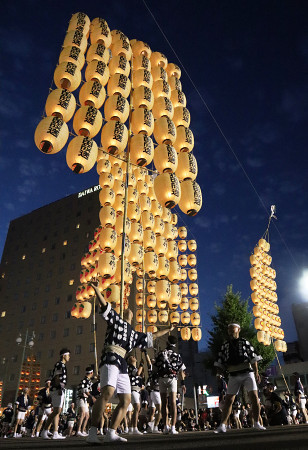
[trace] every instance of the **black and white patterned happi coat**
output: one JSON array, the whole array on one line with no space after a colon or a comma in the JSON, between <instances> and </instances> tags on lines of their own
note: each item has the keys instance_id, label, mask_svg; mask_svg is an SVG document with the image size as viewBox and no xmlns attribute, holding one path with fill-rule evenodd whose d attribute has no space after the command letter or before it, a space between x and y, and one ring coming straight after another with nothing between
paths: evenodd
<instances>
[{"instance_id":1,"label":"black and white patterned happi coat","mask_svg":"<svg viewBox=\"0 0 308 450\"><path fill-rule=\"evenodd\" d=\"M106 347L113 345L119 346L126 350L126 353L130 352L133 348L149 348L153 346L153 338L152 333L144 333L135 331L130 324L121 318L111 306L109 302L102 314L102 317L107 321L107 328L104 346L101 359L100 366L107 364L116 365L122 374L127 374L127 365L126 360L119 355L113 352L106 352Z\"/></svg>"},{"instance_id":2,"label":"black and white patterned happi coat","mask_svg":"<svg viewBox=\"0 0 308 450\"><path fill-rule=\"evenodd\" d=\"M64 389L66 385L67 381L67 370L66 366L62 361L58 361L55 365L53 370L51 386L50 390L56 390L60 388ZM58 375L59 376L60 384L60 386L56 386L54 382L54 378Z\"/></svg>"},{"instance_id":3,"label":"black and white patterned happi coat","mask_svg":"<svg viewBox=\"0 0 308 450\"><path fill-rule=\"evenodd\" d=\"M156 364L152 365L152 363L148 368L148 378L146 386L148 389L156 391L159 391L159 381L158 370Z\"/></svg>"},{"instance_id":4,"label":"black and white patterned happi coat","mask_svg":"<svg viewBox=\"0 0 308 450\"><path fill-rule=\"evenodd\" d=\"M143 383L143 381L142 377L138 375L138 369L137 367L132 365L133 364L128 364L128 374L130 379L132 392L133 391L135 387L141 388Z\"/></svg>"},{"instance_id":5,"label":"black and white patterned happi coat","mask_svg":"<svg viewBox=\"0 0 308 450\"><path fill-rule=\"evenodd\" d=\"M155 364L157 367L157 374L159 378L177 378L178 374L181 370L185 370L185 366L180 355L170 348L166 348L166 349L158 354L156 358Z\"/></svg>"},{"instance_id":6,"label":"black and white patterned happi coat","mask_svg":"<svg viewBox=\"0 0 308 450\"><path fill-rule=\"evenodd\" d=\"M89 378L85 376L81 381L78 386L77 388L78 394L78 398L82 398L86 399L87 397L88 396L84 394L88 394L91 392L92 388L92 382Z\"/></svg>"},{"instance_id":7,"label":"black and white patterned happi coat","mask_svg":"<svg viewBox=\"0 0 308 450\"><path fill-rule=\"evenodd\" d=\"M253 346L248 341L243 338L240 338L231 342L230 340L224 342L218 355L218 360L214 364L214 366L222 368L223 370L227 369L229 365L234 365L248 362L249 363L253 363L262 360L262 357L256 354ZM236 358L234 358L234 353L236 353Z\"/></svg>"}]
</instances>

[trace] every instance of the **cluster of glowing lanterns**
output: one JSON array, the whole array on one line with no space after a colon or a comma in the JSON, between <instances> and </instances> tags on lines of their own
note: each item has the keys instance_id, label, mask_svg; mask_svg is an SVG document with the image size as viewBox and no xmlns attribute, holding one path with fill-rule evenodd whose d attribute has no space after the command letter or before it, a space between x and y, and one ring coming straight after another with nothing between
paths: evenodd
<instances>
[{"instance_id":1,"label":"cluster of glowing lanterns","mask_svg":"<svg viewBox=\"0 0 308 450\"><path fill-rule=\"evenodd\" d=\"M117 311L120 311L120 287L122 275L121 256L124 251L124 307L127 307L134 272L137 272L137 286L142 284L143 302L149 308L145 317L137 311L138 329L146 318L151 331L155 330L157 320L163 324L169 321L182 327L181 334L183 339L201 340L197 276L195 251L197 246L194 240L186 240L187 234L185 227L177 227L178 216L169 210L177 205L182 212L191 216L195 216L202 207L202 193L196 179L198 172L197 162L193 153L194 137L190 127L190 115L180 80L181 70L176 64L170 63L162 53L151 50L147 43L135 39L130 40L119 30L110 30L105 19L97 18L92 21L83 13L76 13L71 18L54 75L55 89L50 92L45 105L46 117L38 124L35 134L35 143L43 153L52 154L59 152L69 140L68 123L71 119L75 136L67 145L66 161L71 170L79 174L87 172L95 166L99 177L100 225L95 230L93 239L89 244L89 252L83 256L81 263L80 285L76 293L76 302L71 311L72 318L89 318L92 309L91 300L95 292L87 283L94 278L99 281L99 288ZM143 289L145 276L157 284L153 292ZM78 89L80 107L76 110ZM123 214L127 214L124 233ZM94 141L100 137L99 145ZM147 168L150 164L155 170Z\"/></svg>"},{"instance_id":2,"label":"cluster of glowing lanterns","mask_svg":"<svg viewBox=\"0 0 308 450\"><path fill-rule=\"evenodd\" d=\"M271 344L272 339L275 339L274 344L276 351L287 352L287 345L284 340L284 332L281 326L281 319L279 316L279 308L277 304L278 297L276 292L277 286L275 280L276 276L276 272L271 266L272 258L268 253L270 249L270 245L266 240L262 238L254 249L254 253L250 257L251 266L250 271L251 280L250 284L252 291L251 298L254 304L253 313L256 318L254 322L255 328L258 330L257 335L257 340L267 346Z\"/></svg>"}]
</instances>

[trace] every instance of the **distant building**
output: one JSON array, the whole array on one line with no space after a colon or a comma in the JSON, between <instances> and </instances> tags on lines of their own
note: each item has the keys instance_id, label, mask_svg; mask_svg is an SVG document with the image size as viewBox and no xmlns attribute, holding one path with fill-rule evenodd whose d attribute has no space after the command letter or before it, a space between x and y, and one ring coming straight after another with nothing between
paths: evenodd
<instances>
[{"instance_id":1,"label":"distant building","mask_svg":"<svg viewBox=\"0 0 308 450\"><path fill-rule=\"evenodd\" d=\"M308 361L308 344L307 346L308 340L308 303L302 303L298 304L292 304L292 311L298 337L299 348L299 352L300 356L303 361Z\"/></svg>"},{"instance_id":2,"label":"distant building","mask_svg":"<svg viewBox=\"0 0 308 450\"><path fill-rule=\"evenodd\" d=\"M298 341L294 341L296 342L288 342L287 345L287 351L282 354L285 364L289 364L294 363L301 362L302 360L300 356L299 348L299 344Z\"/></svg>"}]
</instances>

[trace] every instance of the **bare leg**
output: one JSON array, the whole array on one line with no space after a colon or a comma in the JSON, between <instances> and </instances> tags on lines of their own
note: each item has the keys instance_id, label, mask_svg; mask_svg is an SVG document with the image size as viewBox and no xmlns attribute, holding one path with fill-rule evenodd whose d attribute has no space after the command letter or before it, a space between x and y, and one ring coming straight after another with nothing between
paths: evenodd
<instances>
[{"instance_id":1,"label":"bare leg","mask_svg":"<svg viewBox=\"0 0 308 450\"><path fill-rule=\"evenodd\" d=\"M103 388L100 396L96 401L93 406L92 415L92 426L99 428L100 426L101 420L107 404L113 395L115 390L115 388L111 386L105 386Z\"/></svg>"},{"instance_id":2,"label":"bare leg","mask_svg":"<svg viewBox=\"0 0 308 450\"><path fill-rule=\"evenodd\" d=\"M131 395L130 393L128 394L118 394L119 402L118 406L117 406L112 415L110 427L115 430L117 429L126 414L128 406L129 406L131 399Z\"/></svg>"},{"instance_id":3,"label":"bare leg","mask_svg":"<svg viewBox=\"0 0 308 450\"><path fill-rule=\"evenodd\" d=\"M250 391L249 394L251 400L252 408L252 414L254 421L255 422L259 422L260 412L260 404L258 396L258 393L255 389L254 391Z\"/></svg>"},{"instance_id":4,"label":"bare leg","mask_svg":"<svg viewBox=\"0 0 308 450\"><path fill-rule=\"evenodd\" d=\"M176 404L176 399L177 393L175 392L171 392L173 393L170 393L169 397L171 413L171 426L175 426L176 422L177 415Z\"/></svg>"},{"instance_id":5,"label":"bare leg","mask_svg":"<svg viewBox=\"0 0 308 450\"><path fill-rule=\"evenodd\" d=\"M235 395L227 394L225 397L224 404L222 410L221 424L225 424L226 425L232 410L232 406L235 398Z\"/></svg>"}]
</instances>

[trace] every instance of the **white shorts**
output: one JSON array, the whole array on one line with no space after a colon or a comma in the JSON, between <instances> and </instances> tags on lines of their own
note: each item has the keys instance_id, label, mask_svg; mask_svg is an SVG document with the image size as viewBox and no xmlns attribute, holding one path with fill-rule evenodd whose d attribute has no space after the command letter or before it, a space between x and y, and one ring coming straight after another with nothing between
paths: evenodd
<instances>
[{"instance_id":1,"label":"white shorts","mask_svg":"<svg viewBox=\"0 0 308 450\"><path fill-rule=\"evenodd\" d=\"M127 409L127 412L132 412L133 411L133 407L132 403L130 403Z\"/></svg>"},{"instance_id":2,"label":"white shorts","mask_svg":"<svg viewBox=\"0 0 308 450\"><path fill-rule=\"evenodd\" d=\"M21 419L24 420L25 418L26 412L18 411L17 414L17 420Z\"/></svg>"},{"instance_id":3,"label":"white shorts","mask_svg":"<svg viewBox=\"0 0 308 450\"><path fill-rule=\"evenodd\" d=\"M50 391L50 395L52 400L52 406L54 407L61 408L63 407L64 399L65 396L63 391L60 395L58 390L54 390L56 391Z\"/></svg>"},{"instance_id":4,"label":"white shorts","mask_svg":"<svg viewBox=\"0 0 308 450\"><path fill-rule=\"evenodd\" d=\"M140 392L132 391L131 396L131 402L133 405L136 404L140 404Z\"/></svg>"},{"instance_id":5,"label":"white shorts","mask_svg":"<svg viewBox=\"0 0 308 450\"><path fill-rule=\"evenodd\" d=\"M76 420L69 420L68 423L67 422L69 428L73 428L75 421Z\"/></svg>"},{"instance_id":6,"label":"white shorts","mask_svg":"<svg viewBox=\"0 0 308 450\"><path fill-rule=\"evenodd\" d=\"M48 408L40 408L39 411L39 415L42 415L42 421L46 420L51 413L52 412L52 408L50 407Z\"/></svg>"},{"instance_id":7,"label":"white shorts","mask_svg":"<svg viewBox=\"0 0 308 450\"><path fill-rule=\"evenodd\" d=\"M258 390L254 374L253 372L246 372L248 373L244 373L236 375L231 375L230 374L228 383L227 394L233 395L237 395L241 386L245 386L246 390L249 392Z\"/></svg>"},{"instance_id":8,"label":"white shorts","mask_svg":"<svg viewBox=\"0 0 308 450\"><path fill-rule=\"evenodd\" d=\"M151 391L150 394L150 407L154 408L155 406L156 405L161 404L161 399L160 392L156 391Z\"/></svg>"},{"instance_id":9,"label":"white shorts","mask_svg":"<svg viewBox=\"0 0 308 450\"><path fill-rule=\"evenodd\" d=\"M121 374L117 366L115 365L105 364L100 369L100 381L101 389L106 386L111 386L115 388L117 394L131 394L131 389L130 380L128 374Z\"/></svg>"},{"instance_id":10,"label":"white shorts","mask_svg":"<svg viewBox=\"0 0 308 450\"><path fill-rule=\"evenodd\" d=\"M175 392L176 394L177 390L177 379L175 378L159 378L159 383L160 393L165 393L169 394Z\"/></svg>"},{"instance_id":11,"label":"white shorts","mask_svg":"<svg viewBox=\"0 0 308 450\"><path fill-rule=\"evenodd\" d=\"M306 407L306 398L304 397L300 397L300 407L301 409L305 409Z\"/></svg>"},{"instance_id":12,"label":"white shorts","mask_svg":"<svg viewBox=\"0 0 308 450\"><path fill-rule=\"evenodd\" d=\"M78 407L83 409L85 413L86 412L89 412L89 406L87 400L83 398L79 398L78 401Z\"/></svg>"}]
</instances>

